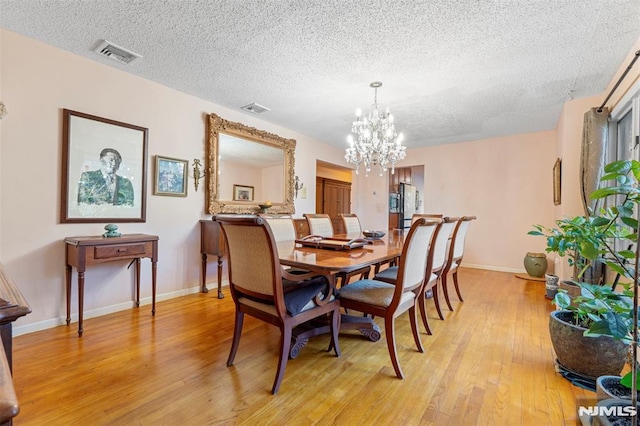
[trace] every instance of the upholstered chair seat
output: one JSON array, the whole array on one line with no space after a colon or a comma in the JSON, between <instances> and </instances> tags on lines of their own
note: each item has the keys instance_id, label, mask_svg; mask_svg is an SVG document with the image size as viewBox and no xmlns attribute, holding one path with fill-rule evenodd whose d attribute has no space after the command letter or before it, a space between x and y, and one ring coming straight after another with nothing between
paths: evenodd
<instances>
[{"instance_id":1,"label":"upholstered chair seat","mask_svg":"<svg viewBox=\"0 0 640 426\"><path fill-rule=\"evenodd\" d=\"M363 303L383 307L388 307L392 302L395 290L395 285L380 281L369 279L359 280L345 287L340 290L340 296L346 298ZM414 293L408 292L401 295L400 305L415 297Z\"/></svg>"}]
</instances>

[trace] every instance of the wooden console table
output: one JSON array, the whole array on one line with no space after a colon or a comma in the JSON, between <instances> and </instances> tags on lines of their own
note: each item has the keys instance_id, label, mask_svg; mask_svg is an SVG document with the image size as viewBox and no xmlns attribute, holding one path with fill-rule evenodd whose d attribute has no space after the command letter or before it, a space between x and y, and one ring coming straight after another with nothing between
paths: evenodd
<instances>
[{"instance_id":1,"label":"wooden console table","mask_svg":"<svg viewBox=\"0 0 640 426\"><path fill-rule=\"evenodd\" d=\"M209 292L206 286L207 266L208 255L212 255L217 256L217 281L218 299L224 298L221 288L222 282L222 274L223 264L222 260L225 253L225 244L223 234L218 223L210 219L208 220L200 220L201 234L202 277L202 283L201 292L205 293Z\"/></svg>"},{"instance_id":2,"label":"wooden console table","mask_svg":"<svg viewBox=\"0 0 640 426\"><path fill-rule=\"evenodd\" d=\"M158 236L143 234L127 234L120 237L107 238L100 236L70 237L65 238L66 250L65 254L66 262L66 305L67 311L66 324L70 324L71 281L72 267L76 267L78 276L78 307L79 323L78 334L82 337L83 329L83 315L84 279L86 267L95 264L130 259L136 264L135 279L135 296L136 307L139 307L140 291L140 259L147 257L151 259L152 265L152 315L155 315L157 265L158 251Z\"/></svg>"}]
</instances>

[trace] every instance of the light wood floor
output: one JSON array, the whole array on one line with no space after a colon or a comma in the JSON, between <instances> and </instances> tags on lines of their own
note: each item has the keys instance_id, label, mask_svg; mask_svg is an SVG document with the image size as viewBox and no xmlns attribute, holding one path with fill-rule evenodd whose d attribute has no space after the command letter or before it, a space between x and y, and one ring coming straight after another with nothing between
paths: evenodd
<instances>
[{"instance_id":1,"label":"light wood floor","mask_svg":"<svg viewBox=\"0 0 640 426\"><path fill-rule=\"evenodd\" d=\"M218 301L214 291L207 294L195 294L158 303L156 318L151 318L149 305L85 321L83 338L78 338L76 323L14 338L14 381L22 411L14 421L15 425L201 425L205 424L292 425L312 424L363 425L549 425L576 424L576 398L593 397L592 393L573 386L555 372L548 332L548 314L552 307L544 297L544 283L517 279L514 274L463 268L459 273L465 303L454 302L455 312L446 311L446 321L438 320L431 300L427 301L434 335L421 334L426 353L416 352L406 314L396 320L399 358L406 377L403 381L395 378L384 339L372 343L355 333L341 334L342 357L338 358L326 351L328 336L314 337L295 360L290 360L279 395L270 395L277 359L278 329L248 317L234 367L225 366L233 327L233 304L230 296Z\"/></svg>"}]
</instances>

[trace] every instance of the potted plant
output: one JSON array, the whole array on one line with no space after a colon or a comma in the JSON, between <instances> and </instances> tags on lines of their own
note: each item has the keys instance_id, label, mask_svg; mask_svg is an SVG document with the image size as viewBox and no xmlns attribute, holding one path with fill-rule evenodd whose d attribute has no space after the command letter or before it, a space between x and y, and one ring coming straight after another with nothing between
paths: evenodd
<instances>
[{"instance_id":1,"label":"potted plant","mask_svg":"<svg viewBox=\"0 0 640 426\"><path fill-rule=\"evenodd\" d=\"M626 361L627 347L630 341L633 325L632 313L633 309L632 292L626 288L623 293L614 292L610 287L579 282L580 295L572 298L564 291L560 291L553 300L559 309L551 313L550 326L550 337L560 365L570 371L595 381L600 376L620 374Z\"/></svg>"},{"instance_id":2,"label":"potted plant","mask_svg":"<svg viewBox=\"0 0 640 426\"><path fill-rule=\"evenodd\" d=\"M600 187L589 196L593 199L601 199L607 204L597 212L592 212L587 216L578 216L557 221L558 228L547 228L537 225L530 235L544 235L547 239L547 251L569 256L569 264L574 267L574 278L579 280L591 261L598 259L608 266L610 270L631 281L631 286L618 293L605 286L591 286L583 283L579 285L581 293L573 304L565 292L559 292L554 300L572 322L582 322L584 330L582 334L587 338L604 337L623 343L631 343L632 354L631 373L631 406L637 405L637 369L638 319L638 269L636 265L638 257L638 243L635 252L627 248L629 243L635 244L638 240L638 221L634 216L640 207L640 162L633 160L622 160L605 165ZM558 315L556 310L551 316L550 330L554 319ZM596 353L606 348L595 348Z\"/></svg>"}]
</instances>

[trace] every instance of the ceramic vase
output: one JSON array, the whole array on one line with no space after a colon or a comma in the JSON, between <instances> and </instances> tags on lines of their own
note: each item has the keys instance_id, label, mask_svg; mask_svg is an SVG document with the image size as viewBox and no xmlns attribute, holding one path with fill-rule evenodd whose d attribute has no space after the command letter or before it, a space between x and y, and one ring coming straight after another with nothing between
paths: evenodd
<instances>
[{"instance_id":1,"label":"ceramic vase","mask_svg":"<svg viewBox=\"0 0 640 426\"><path fill-rule=\"evenodd\" d=\"M534 253L530 252L525 255L524 262L525 269L530 276L539 278L543 277L547 269L547 261L545 253Z\"/></svg>"}]
</instances>

